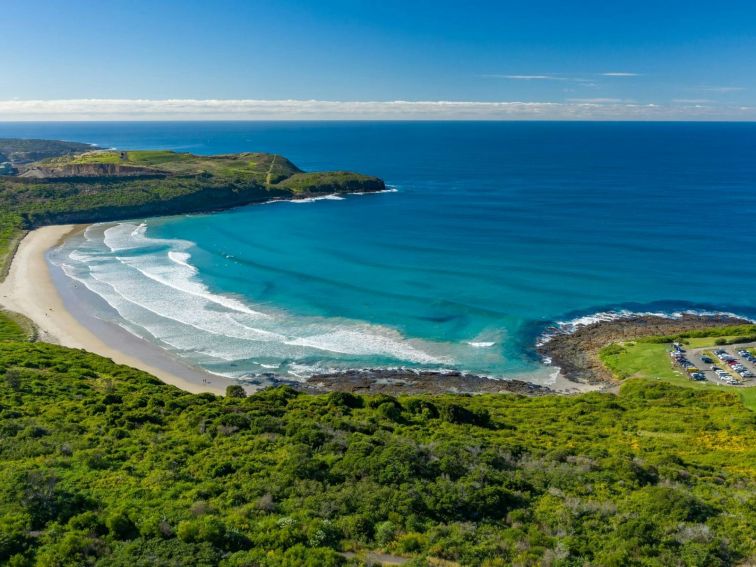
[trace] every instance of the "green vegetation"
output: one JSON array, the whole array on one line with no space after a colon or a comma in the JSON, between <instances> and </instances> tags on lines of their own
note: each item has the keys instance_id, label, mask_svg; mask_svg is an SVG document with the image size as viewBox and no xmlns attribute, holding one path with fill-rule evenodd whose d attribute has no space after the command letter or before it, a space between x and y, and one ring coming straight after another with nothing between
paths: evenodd
<instances>
[{"instance_id":1,"label":"green vegetation","mask_svg":"<svg viewBox=\"0 0 756 567\"><path fill-rule=\"evenodd\" d=\"M617 379L637 378L664 381L674 385L701 390L728 390L741 397L745 406L756 412L756 386L723 386L709 382L700 382L691 380L680 370L673 366L669 353L668 340L660 341L670 337L645 337L638 340L620 344L614 343L606 346L599 351L599 358ZM732 337L733 327L706 330L708 337L698 336L699 331L695 331L697 338L692 338L691 342L695 341L695 347L713 346L720 337ZM680 340L686 337L675 336L673 340ZM736 332L743 332L742 328L736 328Z\"/></svg>"},{"instance_id":2,"label":"green vegetation","mask_svg":"<svg viewBox=\"0 0 756 567\"><path fill-rule=\"evenodd\" d=\"M96 151L74 156L61 157L38 163L38 167L52 169L62 169L64 173L67 168L78 165L100 165L105 164L147 168L155 173L180 176L199 175L221 177L231 180L253 181L262 185L273 185L294 175L302 172L287 159L273 154L255 153L247 153L209 156L199 156L187 153L180 153L169 151L140 151L123 152L115 151ZM303 183L302 190L307 191L310 187Z\"/></svg>"},{"instance_id":3,"label":"green vegetation","mask_svg":"<svg viewBox=\"0 0 756 567\"><path fill-rule=\"evenodd\" d=\"M0 311L0 341L12 341L17 342L24 341L28 341L34 338L36 333L31 322L25 318L17 314Z\"/></svg>"},{"instance_id":4,"label":"green vegetation","mask_svg":"<svg viewBox=\"0 0 756 567\"><path fill-rule=\"evenodd\" d=\"M666 354L668 337L605 347L599 356L617 375L664 379L626 380L619 394L525 397L511 395L390 397L347 394L305 395L285 386L247 395L241 387L229 386L226 397L190 394L164 384L152 376L89 353L33 341L34 331L25 320L0 312L0 563L16 566L314 566L356 565L366 551L380 551L410 558L410 565L618 565L736 565L754 561L756 550L756 449L753 443L756 415L740 403L746 391L694 385L673 371ZM198 156L161 151L88 152L59 147L44 161L24 168L38 177L0 177L0 265L24 230L50 223L85 222L213 209L287 196L384 188L381 180L345 172L303 173L282 157L265 154ZM728 329L716 338L746 337L756 329Z\"/></svg>"},{"instance_id":5,"label":"green vegetation","mask_svg":"<svg viewBox=\"0 0 756 567\"><path fill-rule=\"evenodd\" d=\"M288 198L328 193L377 191L385 188L384 182L377 178L349 172L304 173L285 158L273 154L251 153L211 156L203 156L167 151L80 151L90 146L44 141L0 140L0 147L29 155L38 143L40 153L58 156L22 166L19 176L0 176L0 277L4 274L8 259L25 230L49 224L86 223L130 218L216 210L279 198Z\"/></svg>"},{"instance_id":6,"label":"green vegetation","mask_svg":"<svg viewBox=\"0 0 756 567\"><path fill-rule=\"evenodd\" d=\"M328 172L322 173L317 172L313 173L297 173L278 183L276 187L284 188L290 190L296 194L305 193L314 193L349 192L360 191L364 183L368 183L372 179L368 176L346 172Z\"/></svg>"},{"instance_id":7,"label":"green vegetation","mask_svg":"<svg viewBox=\"0 0 756 567\"><path fill-rule=\"evenodd\" d=\"M9 268L10 262L20 241L23 237L25 233L23 226L23 220L19 215L10 213L2 213L0 216L0 282L4 279Z\"/></svg>"},{"instance_id":8,"label":"green vegetation","mask_svg":"<svg viewBox=\"0 0 756 567\"><path fill-rule=\"evenodd\" d=\"M80 153L88 151L92 149L91 145L81 143L50 140L0 138L0 162L9 161L15 164L22 164L63 155Z\"/></svg>"},{"instance_id":9,"label":"green vegetation","mask_svg":"<svg viewBox=\"0 0 756 567\"><path fill-rule=\"evenodd\" d=\"M739 342L748 342L756 339L756 325L748 324L744 325L735 325L693 330L673 335L662 335L643 337L639 338L637 342L654 343L670 343L676 341L681 341L687 339L691 339L690 344L695 347L702 346L706 346L713 343L711 339L716 338L720 338L725 339L726 343L721 344L735 344Z\"/></svg>"},{"instance_id":10,"label":"green vegetation","mask_svg":"<svg viewBox=\"0 0 756 567\"><path fill-rule=\"evenodd\" d=\"M377 550L413 558L411 565L512 565L732 565L749 561L756 549L756 454L752 440L756 419L730 391L698 391L645 380L628 380L619 396L597 393L572 397L466 396L389 397L337 393L312 397L282 386L245 397L236 388L229 396L193 395L161 383L151 376L88 353L41 343L0 341L0 562L12 565L127 565L322 566L360 563L341 554ZM17 329L6 338L22 338Z\"/></svg>"}]
</instances>

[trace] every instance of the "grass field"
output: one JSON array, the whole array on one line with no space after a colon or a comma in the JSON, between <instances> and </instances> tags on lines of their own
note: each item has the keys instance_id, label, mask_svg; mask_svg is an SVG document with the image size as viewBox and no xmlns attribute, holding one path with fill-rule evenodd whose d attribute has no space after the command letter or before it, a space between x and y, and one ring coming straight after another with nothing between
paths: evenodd
<instances>
[{"instance_id":1,"label":"grass field","mask_svg":"<svg viewBox=\"0 0 756 567\"><path fill-rule=\"evenodd\" d=\"M59 166L75 164L116 164L154 168L160 171L174 175L195 175L206 174L223 177L248 179L267 184L274 184L300 172L296 166L283 157L272 154L248 153L211 156L198 156L187 153L168 151L137 150L124 152L114 151L94 151L72 157L66 156L50 160L50 164Z\"/></svg>"},{"instance_id":2,"label":"grass field","mask_svg":"<svg viewBox=\"0 0 756 567\"><path fill-rule=\"evenodd\" d=\"M663 343L639 342L628 342L626 343L608 345L599 352L600 359L618 379L637 378L652 380L662 380L671 384L690 388L737 392L743 401L744 405L753 411L756 411L756 386L731 386L719 385L708 382L703 383L690 380L680 369L674 367L668 353L670 349L669 344ZM686 340L690 342L689 346L695 348L714 346L715 339L720 337L700 337Z\"/></svg>"}]
</instances>

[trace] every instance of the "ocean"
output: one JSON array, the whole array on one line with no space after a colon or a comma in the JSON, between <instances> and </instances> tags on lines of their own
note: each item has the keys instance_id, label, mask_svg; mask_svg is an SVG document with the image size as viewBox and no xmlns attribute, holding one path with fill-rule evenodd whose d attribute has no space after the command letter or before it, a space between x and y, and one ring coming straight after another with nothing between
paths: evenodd
<instances>
[{"instance_id":1,"label":"ocean","mask_svg":"<svg viewBox=\"0 0 756 567\"><path fill-rule=\"evenodd\" d=\"M0 123L0 135L63 139L126 149L171 149L202 154L253 151L281 153L304 170L348 169L382 177L393 190L386 193L250 206L211 214L142 219L94 226L51 253L51 262L99 297L97 315L211 372L263 384L271 372L296 379L337 368L404 367L467 371L498 378L543 371L533 347L539 336L553 324L607 312L723 311L756 317L756 123L403 122L216 122L206 123Z\"/></svg>"}]
</instances>

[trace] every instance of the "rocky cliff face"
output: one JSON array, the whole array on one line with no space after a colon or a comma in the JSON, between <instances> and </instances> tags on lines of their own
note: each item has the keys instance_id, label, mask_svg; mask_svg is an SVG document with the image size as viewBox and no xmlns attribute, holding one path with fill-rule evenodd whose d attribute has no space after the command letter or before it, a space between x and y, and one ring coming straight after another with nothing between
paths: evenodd
<instances>
[{"instance_id":1,"label":"rocky cliff face","mask_svg":"<svg viewBox=\"0 0 756 567\"><path fill-rule=\"evenodd\" d=\"M136 166L115 164L72 164L61 166L48 166L36 165L23 173L19 177L45 179L81 178L84 177L127 177L150 176L165 176L166 173L156 169Z\"/></svg>"}]
</instances>

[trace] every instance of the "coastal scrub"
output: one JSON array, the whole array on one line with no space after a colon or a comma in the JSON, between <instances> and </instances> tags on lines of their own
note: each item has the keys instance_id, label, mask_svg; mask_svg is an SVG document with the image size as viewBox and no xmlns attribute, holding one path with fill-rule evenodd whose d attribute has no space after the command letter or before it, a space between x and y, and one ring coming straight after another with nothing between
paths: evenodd
<instances>
[{"instance_id":1,"label":"coastal scrub","mask_svg":"<svg viewBox=\"0 0 756 567\"><path fill-rule=\"evenodd\" d=\"M143 373L89 353L42 343L0 341L0 521L0 562L18 565L132 565L163 564L222 565L329 565L360 564L344 552L380 551L414 559L417 566L442 560L464 565L538 565L559 559L566 564L633 565L735 565L754 556L756 452L748 442L756 426L756 414L745 409L734 392L711 390L699 391L646 380L628 380L618 395L595 393L572 397L499 395L390 397L337 393L308 396L282 386L244 397L186 393Z\"/></svg>"}]
</instances>

